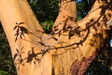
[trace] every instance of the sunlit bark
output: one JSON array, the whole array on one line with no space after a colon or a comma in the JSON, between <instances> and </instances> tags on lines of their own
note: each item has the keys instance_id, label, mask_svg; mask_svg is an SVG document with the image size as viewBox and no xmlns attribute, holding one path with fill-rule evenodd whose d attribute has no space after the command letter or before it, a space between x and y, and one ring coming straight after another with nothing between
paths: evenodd
<instances>
[{"instance_id":1,"label":"sunlit bark","mask_svg":"<svg viewBox=\"0 0 112 75\"><path fill-rule=\"evenodd\" d=\"M90 12L88 14L84 19L78 22L69 21L69 23L67 23L65 22L68 22L68 18L70 21L72 17L67 18L67 20L61 21L64 20L60 18L60 14L59 15L57 19L56 22L57 23L60 23L58 25L57 28L59 29L55 29L55 25L57 24L54 25L54 34L58 36L57 37L61 39L61 40L57 46L59 49L57 48L56 54L54 56L54 64L57 64L57 66L54 66L54 70L56 74L56 75L61 74L69 75L71 73L73 75L81 75L85 72L89 65L95 58L98 54L97 52L99 52L101 47L107 42L106 39L109 39L108 35L105 29L106 29L106 22L111 19L112 13L111 9L112 5L111 6L112 1L108 0L103 1L99 0L96 0L96 1ZM65 12L59 13L63 14L65 14L62 16L66 16ZM70 66L72 64L71 68L70 70ZM64 21L65 23L63 23ZM67 64L68 63L70 64Z\"/></svg>"},{"instance_id":2,"label":"sunlit bark","mask_svg":"<svg viewBox=\"0 0 112 75\"><path fill-rule=\"evenodd\" d=\"M0 3L0 20L3 26L4 30L6 34L11 48L12 56L14 60L14 64L15 64L18 75L81 75L85 72L89 65L95 58L98 54L97 52L99 52L102 45L107 41L104 40L109 39L107 32L105 31L109 29L106 28L106 22L112 18L112 1L110 0L97 0L91 10L86 17L82 20L78 22L76 22L77 13L76 9L76 5L75 1L71 0L60 0L59 7L60 5L60 11L58 16L53 26L51 34L45 34L39 23L36 19L31 9L26 0L11 0L5 1L7 0L1 0Z\"/></svg>"},{"instance_id":3,"label":"sunlit bark","mask_svg":"<svg viewBox=\"0 0 112 75\"><path fill-rule=\"evenodd\" d=\"M43 30L39 24L39 23L36 19L32 11L31 10L31 9L26 0L1 0L0 3L0 11L1 9L0 14L1 14L0 16L1 22L5 31L6 34L11 48L12 56L14 60L14 63L16 67L18 74L19 75L43 75L40 73L42 73L40 69L41 69L41 66L38 61L42 55L43 54L39 54L37 53L41 53L42 48L44 51L44 47L39 43L42 42L43 32ZM50 57L49 60L51 60ZM47 63L50 64L52 63ZM50 69L45 69L48 70ZM48 74L50 75L49 72Z\"/></svg>"}]
</instances>

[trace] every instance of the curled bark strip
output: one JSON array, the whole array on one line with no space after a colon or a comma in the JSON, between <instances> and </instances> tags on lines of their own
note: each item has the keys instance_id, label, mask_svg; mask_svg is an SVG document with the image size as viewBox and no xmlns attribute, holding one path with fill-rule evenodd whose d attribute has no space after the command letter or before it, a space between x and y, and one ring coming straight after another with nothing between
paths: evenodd
<instances>
[{"instance_id":1,"label":"curled bark strip","mask_svg":"<svg viewBox=\"0 0 112 75\"><path fill-rule=\"evenodd\" d=\"M111 20L107 21L106 25L108 25L105 27L109 28L112 28L112 19L109 19Z\"/></svg>"},{"instance_id":2,"label":"curled bark strip","mask_svg":"<svg viewBox=\"0 0 112 75\"><path fill-rule=\"evenodd\" d=\"M84 73L87 69L90 63L94 60L97 55L96 51L95 53L94 51L91 56L88 57L84 57L82 60L82 61L75 60L71 66L70 70L70 74L73 75L83 75Z\"/></svg>"}]
</instances>

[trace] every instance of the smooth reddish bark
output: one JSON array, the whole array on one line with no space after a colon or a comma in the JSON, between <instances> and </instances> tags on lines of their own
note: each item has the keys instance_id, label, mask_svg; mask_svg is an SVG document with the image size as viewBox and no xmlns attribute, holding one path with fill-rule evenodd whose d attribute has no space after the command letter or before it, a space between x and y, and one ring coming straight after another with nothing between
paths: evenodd
<instances>
[{"instance_id":1,"label":"smooth reddish bark","mask_svg":"<svg viewBox=\"0 0 112 75\"><path fill-rule=\"evenodd\" d=\"M106 39L109 39L108 35L106 31L109 28L106 28L106 22L112 18L112 1L110 0L97 0L91 10L88 14L83 20L76 22L76 5L75 1L71 0L61 0L60 7L60 11L52 30L52 34L46 34L41 27L35 17L31 9L26 0L12 0L4 1L6 0L1 0L0 3L0 20L2 24L8 39L11 48L12 56L14 60L14 64L15 64L18 75L81 75L85 72L89 65L95 58L97 56L97 52L100 51L101 46L104 44Z\"/></svg>"}]
</instances>

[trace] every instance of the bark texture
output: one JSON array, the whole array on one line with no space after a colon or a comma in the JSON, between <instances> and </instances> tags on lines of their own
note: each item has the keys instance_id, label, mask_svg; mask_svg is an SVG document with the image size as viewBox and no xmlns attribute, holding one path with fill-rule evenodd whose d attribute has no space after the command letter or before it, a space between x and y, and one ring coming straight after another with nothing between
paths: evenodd
<instances>
[{"instance_id":1,"label":"bark texture","mask_svg":"<svg viewBox=\"0 0 112 75\"><path fill-rule=\"evenodd\" d=\"M31 9L26 0L11 0L5 1L7 0L1 0L0 3L0 20L2 24L8 39L11 48L12 56L14 60L14 64L15 64L18 75L83 75L86 70L91 62L94 60L100 50L101 46L104 44L106 39L109 39L106 26L106 22L112 18L112 0L96 0L96 1L91 10L86 17L82 20L78 22L76 22L76 4L74 0L60 0L59 7L60 5L60 11L55 23L52 29L52 33L50 34L45 34L39 23L36 19Z\"/></svg>"}]
</instances>

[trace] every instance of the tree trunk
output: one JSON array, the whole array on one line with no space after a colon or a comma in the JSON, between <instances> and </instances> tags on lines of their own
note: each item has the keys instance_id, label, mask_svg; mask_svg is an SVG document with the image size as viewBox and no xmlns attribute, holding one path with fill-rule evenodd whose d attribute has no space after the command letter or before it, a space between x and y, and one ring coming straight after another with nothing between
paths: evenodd
<instances>
[{"instance_id":1,"label":"tree trunk","mask_svg":"<svg viewBox=\"0 0 112 75\"><path fill-rule=\"evenodd\" d=\"M99 52L102 45L107 41L104 40L109 39L107 32L106 23L106 22L112 18L112 1L110 0L96 0L96 1L91 10L86 17L82 20L78 22L76 22L76 4L74 0L60 0L59 7L60 5L60 11L55 23L52 29L52 33L50 34L45 34L39 23L36 19L31 9L26 0L11 0L5 1L7 0L1 0L0 3L0 20L3 26L4 30L6 34L11 48L12 56L14 60L14 64L15 64L18 75L83 75L86 70L91 62L93 61L98 54L97 52Z\"/></svg>"}]
</instances>

